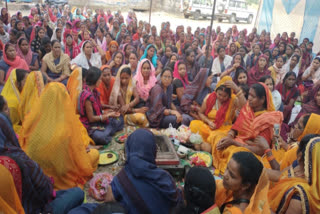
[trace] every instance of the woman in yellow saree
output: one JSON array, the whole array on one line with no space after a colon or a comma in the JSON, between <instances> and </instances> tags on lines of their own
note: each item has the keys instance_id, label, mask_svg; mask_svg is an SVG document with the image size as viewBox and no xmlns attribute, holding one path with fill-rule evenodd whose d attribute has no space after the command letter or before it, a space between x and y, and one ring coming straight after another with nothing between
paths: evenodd
<instances>
[{"instance_id":1,"label":"woman in yellow saree","mask_svg":"<svg viewBox=\"0 0 320 214\"><path fill-rule=\"evenodd\" d=\"M10 119L13 125L13 126L15 133L19 134L19 132L21 128L21 120L18 112L19 106L21 93L27 78L28 74L29 73L25 70L19 69L13 69L1 93L2 96L6 99L8 106L10 110Z\"/></svg>"},{"instance_id":2,"label":"woman in yellow saree","mask_svg":"<svg viewBox=\"0 0 320 214\"><path fill-rule=\"evenodd\" d=\"M216 197L215 202L220 209L222 214L267 214L271 213L267 197L269 188L269 180L266 171L263 167L262 163L250 152L236 152L232 157L228 163L228 166L225 172L222 180L216 180Z\"/></svg>"},{"instance_id":3,"label":"woman in yellow saree","mask_svg":"<svg viewBox=\"0 0 320 214\"><path fill-rule=\"evenodd\" d=\"M41 95L39 102L34 105L32 110L25 119L21 130L20 143L21 146L28 156L39 164L43 170L45 174L54 178L54 187L59 190L74 187L78 187L83 188L84 184L89 180L96 169L99 158L99 152L94 149L88 150L89 144L93 142L86 132L81 131L83 126L79 118L75 113L70 97L64 85L60 83L49 83L45 88Z\"/></svg>"},{"instance_id":4,"label":"woman in yellow saree","mask_svg":"<svg viewBox=\"0 0 320 214\"><path fill-rule=\"evenodd\" d=\"M284 155L282 160L281 161L280 168L281 170L286 168L290 166L297 158L297 152L299 145L299 143L303 137L309 134L320 134L320 128L319 123L320 119L320 115L312 113L311 115L306 115L300 118L299 119L294 128L291 134L294 138L296 133L300 134L296 142L290 145Z\"/></svg>"},{"instance_id":5,"label":"woman in yellow saree","mask_svg":"<svg viewBox=\"0 0 320 214\"><path fill-rule=\"evenodd\" d=\"M82 90L83 84L85 82L83 77L85 76L83 72L84 72L82 68L77 66L73 66L72 68L72 72L69 78L66 86L70 96L71 100L72 103L77 113L78 111L78 102L80 94Z\"/></svg>"},{"instance_id":6,"label":"woman in yellow saree","mask_svg":"<svg viewBox=\"0 0 320 214\"><path fill-rule=\"evenodd\" d=\"M29 74L27 78L20 97L20 101L18 110L20 119L23 123L24 118L27 113L29 113L33 106L40 98L40 93L41 95L43 88L44 90L44 83L42 73L39 71L34 71Z\"/></svg>"},{"instance_id":7,"label":"woman in yellow saree","mask_svg":"<svg viewBox=\"0 0 320 214\"><path fill-rule=\"evenodd\" d=\"M121 106L120 111L124 118L125 124L135 126L137 125L141 127L149 127L149 122L145 114L148 109L147 107L135 108L135 107L139 102L140 98L132 79L131 71L130 66L124 65L120 67L118 72L113 86L112 91L110 96L109 105L116 107L119 105Z\"/></svg>"},{"instance_id":8,"label":"woman in yellow saree","mask_svg":"<svg viewBox=\"0 0 320 214\"><path fill-rule=\"evenodd\" d=\"M271 209L278 214L291 213L301 213L305 214L310 213L320 213L320 184L319 180L320 168L320 139L319 135L306 135L301 141L297 153L297 159L288 170L282 173L280 181L270 190L268 196Z\"/></svg>"},{"instance_id":9,"label":"woman in yellow saree","mask_svg":"<svg viewBox=\"0 0 320 214\"><path fill-rule=\"evenodd\" d=\"M272 100L272 95L268 87L262 83L257 83L252 85L249 91L248 103L241 109L239 116L225 138L221 137L221 136L213 138L210 142L212 146L213 158L213 165L216 169L216 174L224 173L227 163L235 152L242 151L250 151L262 157L263 153L259 153L259 147L255 146L253 141L259 136L265 137L270 146L272 141L274 124L281 124L283 119L282 113L273 110L275 110Z\"/></svg>"},{"instance_id":10,"label":"woman in yellow saree","mask_svg":"<svg viewBox=\"0 0 320 214\"><path fill-rule=\"evenodd\" d=\"M245 104L246 100L242 93L240 89L232 80L231 76L224 76L218 83L215 91L210 94L206 96L198 113L201 120L193 120L190 124L190 128L193 133L199 133L202 137L205 142L209 142L208 136L210 135L212 139L214 135L226 135L230 129L235 118L235 113L236 109L240 109ZM232 94L234 90L238 94L236 95ZM208 152L212 152L210 148Z\"/></svg>"}]
</instances>

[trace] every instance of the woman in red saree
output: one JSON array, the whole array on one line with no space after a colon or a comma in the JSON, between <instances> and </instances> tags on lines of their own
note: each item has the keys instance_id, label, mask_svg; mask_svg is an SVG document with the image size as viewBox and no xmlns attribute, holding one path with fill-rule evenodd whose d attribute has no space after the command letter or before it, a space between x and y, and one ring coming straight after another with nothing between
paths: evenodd
<instances>
[{"instance_id":1,"label":"woman in red saree","mask_svg":"<svg viewBox=\"0 0 320 214\"><path fill-rule=\"evenodd\" d=\"M213 164L216 169L216 174L224 173L228 162L234 153L241 151L250 151L257 155L262 155L264 154L259 154L257 146L255 146L253 141L259 136L264 137L271 145L273 134L273 130L274 124L282 124L283 116L281 112L276 111L272 99L272 94L266 85L262 83L257 83L250 88L248 100L247 104L242 108L238 117L231 129L228 133L226 137L222 138L221 135L211 139L213 155Z\"/></svg>"}]
</instances>

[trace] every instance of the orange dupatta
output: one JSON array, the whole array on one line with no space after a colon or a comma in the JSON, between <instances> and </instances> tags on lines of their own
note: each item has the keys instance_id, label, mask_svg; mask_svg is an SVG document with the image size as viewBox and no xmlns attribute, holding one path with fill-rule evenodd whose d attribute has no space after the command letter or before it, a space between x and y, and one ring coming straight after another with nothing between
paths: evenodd
<instances>
[{"instance_id":1,"label":"orange dupatta","mask_svg":"<svg viewBox=\"0 0 320 214\"><path fill-rule=\"evenodd\" d=\"M252 108L250 107L249 102L242 108L238 117L236 121L232 127L232 129L238 131L238 134L236 140L237 141L245 144L245 141L255 138L259 135L264 137L270 144L272 139L273 133L273 128L274 124L281 124L283 120L283 113L276 111L272 99L272 95L268 87L263 83L259 83L264 87L266 94L267 109L263 111L257 112L253 112Z\"/></svg>"},{"instance_id":2,"label":"orange dupatta","mask_svg":"<svg viewBox=\"0 0 320 214\"><path fill-rule=\"evenodd\" d=\"M249 204L243 213L246 214L269 214L270 212L270 207L267 198L268 193L269 189L269 180L265 169L264 168L261 174L257 185L253 194L250 199L250 203ZM224 188L222 180L217 180L216 183L216 197L215 201L218 206L219 207L220 207L225 203L233 200L232 191L229 191ZM226 206L226 207L223 213L228 213L227 210L232 212L230 213L242 213L240 209L239 208Z\"/></svg>"},{"instance_id":3,"label":"orange dupatta","mask_svg":"<svg viewBox=\"0 0 320 214\"><path fill-rule=\"evenodd\" d=\"M286 213L293 195L297 194L300 196L302 208L304 214L313 213L320 213L320 184L319 180L320 170L320 137L316 137L309 141L305 151L304 169L305 179L294 177L291 169L288 173L288 178L281 179L269 192L268 197L270 202L270 206L273 211L279 213L279 214Z\"/></svg>"},{"instance_id":4,"label":"orange dupatta","mask_svg":"<svg viewBox=\"0 0 320 214\"><path fill-rule=\"evenodd\" d=\"M109 100L112 90L113 86L115 82L115 78L112 76L110 81L109 90L102 81L101 81L97 89L100 94L100 98L101 104L107 105L109 104ZM99 69L102 71L106 68L110 68L109 65L104 65Z\"/></svg>"}]
</instances>

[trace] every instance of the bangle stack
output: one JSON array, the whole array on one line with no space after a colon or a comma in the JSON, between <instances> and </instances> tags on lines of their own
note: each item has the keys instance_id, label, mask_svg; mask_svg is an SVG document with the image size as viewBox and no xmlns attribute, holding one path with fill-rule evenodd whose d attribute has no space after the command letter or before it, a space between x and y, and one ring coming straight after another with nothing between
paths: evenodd
<instances>
[{"instance_id":1,"label":"bangle stack","mask_svg":"<svg viewBox=\"0 0 320 214\"><path fill-rule=\"evenodd\" d=\"M102 123L102 115L98 115L100 116L100 120Z\"/></svg>"},{"instance_id":2,"label":"bangle stack","mask_svg":"<svg viewBox=\"0 0 320 214\"><path fill-rule=\"evenodd\" d=\"M241 96L243 93L241 89L236 93L237 98L238 97Z\"/></svg>"},{"instance_id":3,"label":"bangle stack","mask_svg":"<svg viewBox=\"0 0 320 214\"><path fill-rule=\"evenodd\" d=\"M275 160L275 158L272 153L272 151L269 147L269 149L266 149L264 153L267 157L268 162L270 162L274 160Z\"/></svg>"}]
</instances>

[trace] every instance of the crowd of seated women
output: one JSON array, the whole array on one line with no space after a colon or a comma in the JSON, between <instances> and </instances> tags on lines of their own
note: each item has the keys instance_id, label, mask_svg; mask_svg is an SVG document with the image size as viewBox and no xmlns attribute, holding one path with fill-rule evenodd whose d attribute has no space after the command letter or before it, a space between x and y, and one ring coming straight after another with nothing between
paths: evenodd
<instances>
[{"instance_id":1,"label":"crowd of seated women","mask_svg":"<svg viewBox=\"0 0 320 214\"><path fill-rule=\"evenodd\" d=\"M5 8L1 9L0 20L0 172L0 212L11 213L101 213L113 210L118 213L304 213L320 213L319 163L320 131L318 124L320 117L320 54L314 55L312 51L313 43L306 38L299 44L294 33L277 35L272 43L270 33L253 28L249 35L246 29L239 31L235 25L224 33L219 26L210 34L210 28L197 28L193 33L191 27L178 26L175 32L170 29L170 22L162 22L159 34L156 27L138 20L134 12L129 12L125 20L120 10L114 14L110 11L83 9L42 5L31 9L29 16L22 16L21 12L11 16ZM193 149L212 153L214 174L223 178L214 177L209 170L195 166L186 174L184 187L177 186L169 173L156 166L156 137L147 128L165 129L171 126L177 128L182 125L189 126L192 133L200 135L203 141ZM142 128L130 135L125 145L126 163L110 184L103 205L92 203L82 204L84 199L83 187L92 177L98 166L99 147L110 144L115 133L122 130L126 126L136 126Z\"/></svg>"}]
</instances>

